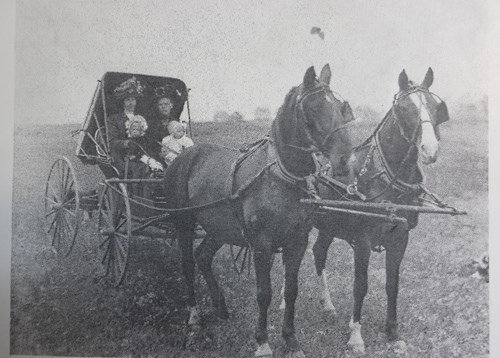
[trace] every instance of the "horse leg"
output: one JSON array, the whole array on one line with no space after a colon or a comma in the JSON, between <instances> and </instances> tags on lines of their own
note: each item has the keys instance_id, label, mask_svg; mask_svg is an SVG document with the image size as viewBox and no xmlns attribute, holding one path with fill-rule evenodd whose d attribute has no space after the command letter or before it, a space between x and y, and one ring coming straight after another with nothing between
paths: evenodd
<instances>
[{"instance_id":1,"label":"horse leg","mask_svg":"<svg viewBox=\"0 0 500 358\"><path fill-rule=\"evenodd\" d=\"M386 245L386 291L388 300L386 326L386 332L389 340L398 340L397 306L397 302L399 278L399 273L400 265L404 255L407 246L409 234L408 230L404 229L397 229L393 231L390 243Z\"/></svg>"},{"instance_id":2,"label":"horse leg","mask_svg":"<svg viewBox=\"0 0 500 358\"><path fill-rule=\"evenodd\" d=\"M261 234L256 241L254 253L254 264L256 276L257 296L257 301L259 308L259 314L255 337L258 345L258 349L255 353L255 357L262 357L271 358L273 354L268 342L267 320L268 312L268 308L271 302L272 294L270 274L272 263L272 252L269 238Z\"/></svg>"},{"instance_id":3,"label":"horse leg","mask_svg":"<svg viewBox=\"0 0 500 358\"><path fill-rule=\"evenodd\" d=\"M285 268L285 291L284 289L285 307L284 318L282 331L282 335L286 343L287 349L292 352L292 357L304 357L304 355L295 334L294 322L295 310L295 306L298 290L298 272L308 243L307 236L307 232L304 232L303 235L299 235L295 238L294 243L286 246L283 250L283 260Z\"/></svg>"},{"instance_id":4,"label":"horse leg","mask_svg":"<svg viewBox=\"0 0 500 358\"><path fill-rule=\"evenodd\" d=\"M199 312L196 301L194 288L195 272L195 263L193 255L193 233L192 229L186 226L177 228L179 239L179 244L181 251L182 270L187 287L187 293L188 297L187 304L190 314L189 316L188 325L198 325L200 322Z\"/></svg>"},{"instance_id":5,"label":"horse leg","mask_svg":"<svg viewBox=\"0 0 500 358\"><path fill-rule=\"evenodd\" d=\"M356 241L354 250L355 272L354 287L353 291L354 299L353 315L349 324L350 332L350 338L348 342L348 345L355 353L364 354L365 351L364 342L361 335L361 326L360 322L362 305L368 289L368 268L371 251L370 242L367 238L363 238Z\"/></svg>"},{"instance_id":6,"label":"horse leg","mask_svg":"<svg viewBox=\"0 0 500 358\"><path fill-rule=\"evenodd\" d=\"M218 317L226 320L229 316L223 293L218 284L212 270L212 264L213 258L218 250L224 245L220 242L208 236L197 248L195 254L196 261L200 270L201 271L208 286L215 312Z\"/></svg>"},{"instance_id":7,"label":"horse leg","mask_svg":"<svg viewBox=\"0 0 500 358\"><path fill-rule=\"evenodd\" d=\"M324 310L329 311L335 314L336 312L335 308L331 300L330 291L328 285L327 278L325 270L326 261L328 253L329 248L334 239L332 235L325 230L319 230L317 238L312 250L313 250L314 261L316 269L317 274L320 279L320 284L322 288L320 295L320 302L322 305Z\"/></svg>"}]
</instances>

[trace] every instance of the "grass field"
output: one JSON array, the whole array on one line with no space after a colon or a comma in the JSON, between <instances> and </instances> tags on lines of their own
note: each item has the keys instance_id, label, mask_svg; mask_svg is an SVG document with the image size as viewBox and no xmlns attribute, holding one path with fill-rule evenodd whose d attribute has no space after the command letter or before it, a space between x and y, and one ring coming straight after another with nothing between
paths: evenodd
<instances>
[{"instance_id":1,"label":"grass field","mask_svg":"<svg viewBox=\"0 0 500 358\"><path fill-rule=\"evenodd\" d=\"M12 246L11 354L73 356L236 357L252 357L255 347L253 333L257 317L253 272L239 276L232 270L229 250L223 248L214 261L215 271L219 276L231 314L230 320L220 321L213 316L205 284L200 275L197 276L198 296L204 319L202 330L189 332L184 324L187 314L178 252L159 239L139 238L132 241L128 272L120 288L111 288L99 277L102 273L99 263L95 219L90 220L82 229L71 254L65 259L56 259L43 232L43 198L45 182L51 164L58 155L65 155L76 165L79 180L85 189L96 188L102 177L95 167L82 166L74 155L75 141L69 134L78 125L18 126L15 131ZM400 334L407 344L404 352L392 351L383 333L386 308L384 254L373 253L369 273L369 291L364 304L362 333L366 344L368 357L483 357L488 356L488 284L472 277L471 261L487 249L488 231L488 187L487 122L483 120L454 118L452 111L452 120L441 127L442 146L439 161L426 170L429 188L437 193L446 201L468 212L468 216L457 217L421 215L419 227L412 231L409 247L402 265L399 301ZM327 267L332 295L339 316L333 317L322 312L316 295L319 285L315 275L311 254L306 254L301 268L296 322L297 334L307 357L343 357L348 337L352 300L353 262L351 248L343 241L335 241L331 248ZM236 147L259 138L268 131L269 125L246 123L220 124L202 123L193 125L194 142L210 142ZM273 269L273 299L270 309L270 343L277 357L284 356L280 334L282 317L278 299L282 269L276 262ZM351 131L357 142L366 137L375 126L374 122L353 123Z\"/></svg>"}]
</instances>

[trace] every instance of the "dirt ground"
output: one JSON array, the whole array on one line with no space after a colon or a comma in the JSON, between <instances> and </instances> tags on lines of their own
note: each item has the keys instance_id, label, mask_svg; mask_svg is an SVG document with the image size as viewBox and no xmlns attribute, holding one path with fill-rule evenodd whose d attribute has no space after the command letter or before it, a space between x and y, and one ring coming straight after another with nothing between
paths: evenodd
<instances>
[{"instance_id":1,"label":"dirt ground","mask_svg":"<svg viewBox=\"0 0 500 358\"><path fill-rule=\"evenodd\" d=\"M45 183L51 164L58 155L65 155L75 164L80 183L86 189L96 188L102 177L96 168L83 166L74 155L76 141L69 134L77 125L58 126L20 126L15 129L11 293L11 354L70 356L197 357L253 357L255 346L253 337L257 310L253 272L239 276L231 267L229 251L226 247L217 255L214 264L231 313L229 320L221 321L213 316L206 286L201 276L197 275L198 299L202 307L203 325L197 332L186 329L185 297L178 252L167 240L141 237L132 240L127 274L121 287L113 288L104 282L99 261L95 217L83 225L71 254L66 259L57 259L43 230L43 199ZM457 217L422 215L419 226L412 231L410 243L402 266L398 309L401 335L407 345L401 351L388 344L383 333L386 305L384 263L384 254L373 253L369 273L369 290L363 309L362 333L367 347L366 357L487 357L489 339L488 284L472 277L471 261L487 250L488 230L488 212L487 121L476 119L455 118L451 112L452 120L441 128L442 148L438 162L426 170L429 188L451 204L469 212L467 216ZM348 325L352 307L353 258L349 245L337 239L331 247L327 265L329 286L338 315L334 317L322 311L316 295L320 283L315 274L311 255L307 252L301 268L296 318L297 336L307 357L344 357L349 330ZM193 125L195 142L209 141L234 146L257 139L268 131L269 126L245 123L227 124L203 123ZM277 357L285 356L280 335L282 315L278 298L282 270L276 259L273 271L273 299L270 309L270 343ZM377 122L353 124L352 134L360 140L366 137Z\"/></svg>"}]
</instances>

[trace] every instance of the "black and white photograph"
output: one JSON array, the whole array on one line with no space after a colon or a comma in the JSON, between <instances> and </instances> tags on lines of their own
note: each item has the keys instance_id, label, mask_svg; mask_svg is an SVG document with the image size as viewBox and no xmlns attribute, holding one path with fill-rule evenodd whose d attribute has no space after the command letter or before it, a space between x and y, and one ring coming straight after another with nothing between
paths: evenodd
<instances>
[{"instance_id":1,"label":"black and white photograph","mask_svg":"<svg viewBox=\"0 0 500 358\"><path fill-rule=\"evenodd\" d=\"M485 0L379 0L202 1L188 0L19 0L15 1L12 134L12 183L5 186L11 193L10 279L8 285L8 355L23 357L327 358L332 357L490 357L490 258L491 148L491 60L497 9Z\"/></svg>"}]
</instances>

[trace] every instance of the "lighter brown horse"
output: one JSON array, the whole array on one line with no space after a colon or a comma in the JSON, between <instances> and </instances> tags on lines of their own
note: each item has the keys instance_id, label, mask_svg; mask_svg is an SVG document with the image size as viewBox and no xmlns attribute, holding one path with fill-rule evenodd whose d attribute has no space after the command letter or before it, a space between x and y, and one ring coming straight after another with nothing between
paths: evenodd
<instances>
[{"instance_id":1,"label":"lighter brown horse","mask_svg":"<svg viewBox=\"0 0 500 358\"><path fill-rule=\"evenodd\" d=\"M398 204L421 205L417 199L423 192L424 177L420 163L429 164L437 161L439 146L439 125L449 119L446 104L436 95L430 92L429 88L433 82L433 72L430 67L422 83L418 85L409 80L404 69L399 76L399 92L395 95L392 107L371 136L354 150L354 173L357 179L357 189L366 196L366 202L379 202L388 201ZM362 216L341 213L329 215L314 222L319 232L313 251L317 273L323 286L320 297L325 309L334 310L324 271L329 246L335 237L343 239L352 244L354 251L355 278L353 291L354 299L353 315L349 325L351 333L348 344L356 353L364 353L365 348L361 333L361 312L363 301L368 289L368 266L372 249L385 247L386 255L386 282L387 304L386 330L389 340L398 340L397 303L400 265L408 243L409 233L418 223L418 214L414 212L405 212L397 215L406 217L408 225L399 225L379 221ZM326 199L345 199L345 197L332 197L333 191L320 186L320 195Z\"/></svg>"},{"instance_id":2,"label":"lighter brown horse","mask_svg":"<svg viewBox=\"0 0 500 358\"><path fill-rule=\"evenodd\" d=\"M334 96L329 87L331 76L330 67L326 64L317 80L313 66L306 71L302 84L292 89L288 94L272 125L270 136L248 151L242 158L238 158L238 153L216 145L197 145L183 152L166 171L164 190L173 208L197 208L177 215L176 226L182 253L182 266L188 289L189 324L199 323L198 311L194 293L194 272L195 260L207 283L216 313L220 318L228 318L228 312L223 293L214 276L211 266L214 255L225 244L248 246L253 250L259 313L255 336L258 346L256 357L271 357L273 353L268 343L267 316L272 293L270 272L274 252L282 247L285 267L285 299L287 303L282 329L282 334L287 348L295 358L304 356L295 334L294 321L298 271L306 248L311 224L310 213L299 203L300 199L308 197L306 178L315 172L315 165L310 153L320 151L329 159L336 174L345 175L350 172L351 141L345 127L345 123L353 119L349 104ZM195 221L199 222L208 234L197 248L193 257L193 229Z\"/></svg>"}]
</instances>

